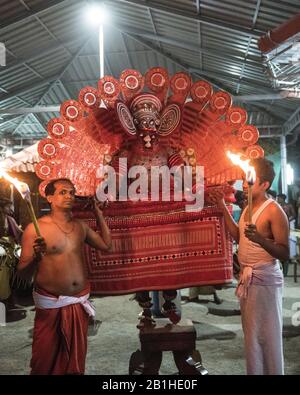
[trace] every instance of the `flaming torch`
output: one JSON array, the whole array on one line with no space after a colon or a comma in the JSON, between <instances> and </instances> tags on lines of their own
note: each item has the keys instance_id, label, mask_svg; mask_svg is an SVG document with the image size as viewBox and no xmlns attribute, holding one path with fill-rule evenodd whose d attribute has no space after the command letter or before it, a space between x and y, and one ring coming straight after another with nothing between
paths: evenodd
<instances>
[{"instance_id":1,"label":"flaming torch","mask_svg":"<svg viewBox=\"0 0 300 395\"><path fill-rule=\"evenodd\" d=\"M256 178L256 175L254 167L249 165L250 159L242 160L241 158L240 160L241 154L234 154L229 151L228 150L227 155L231 160L234 164L240 166L241 168L245 173L246 180L248 184L248 217L249 223L252 223L252 188Z\"/></svg>"},{"instance_id":2,"label":"flaming torch","mask_svg":"<svg viewBox=\"0 0 300 395\"><path fill-rule=\"evenodd\" d=\"M30 192L29 188L27 184L23 182L21 182L17 179L12 177L6 173L3 169L0 168L0 177L4 178L12 184L14 185L21 195L24 200L25 200L30 216L35 228L37 236L41 238L41 235L37 220L32 204L30 196Z\"/></svg>"}]
</instances>

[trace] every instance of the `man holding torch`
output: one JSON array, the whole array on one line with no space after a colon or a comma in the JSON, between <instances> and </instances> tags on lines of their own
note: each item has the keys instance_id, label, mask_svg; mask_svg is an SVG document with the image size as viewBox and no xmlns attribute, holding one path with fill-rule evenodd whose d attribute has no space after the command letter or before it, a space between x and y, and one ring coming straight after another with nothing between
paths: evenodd
<instances>
[{"instance_id":1,"label":"man holding torch","mask_svg":"<svg viewBox=\"0 0 300 395\"><path fill-rule=\"evenodd\" d=\"M239 244L238 257L241 268L241 273L236 293L240 300L242 321L245 343L245 351L247 370L247 374L262 375L283 375L282 322L282 297L283 279L278 260L287 260L289 256L288 236L289 232L287 218L281 207L272 199L267 197L267 192L271 186L275 175L273 163L263 158L250 161L256 172L256 181L251 185L252 199L252 212L249 216L249 205L245 208L240 218L239 225L234 222L225 204L222 193L216 191L210 195L210 201L223 210L226 225L231 235Z\"/></svg>"},{"instance_id":2,"label":"man holding torch","mask_svg":"<svg viewBox=\"0 0 300 395\"><path fill-rule=\"evenodd\" d=\"M37 237L37 228L33 223L29 224L24 233L22 241L22 252L18 268L20 276L27 278L34 276L34 290L33 294L36 310L33 338L31 366L31 374L84 374L87 348L87 335L89 316L94 316L94 309L88 300L90 289L87 279L83 256L84 242L99 250L108 250L111 246L111 236L101 210L94 201L94 210L98 225L101 231L101 236L95 232L82 221L72 217L72 209L75 198L75 188L69 179L59 179L49 182L45 190L46 197L51 207L51 213L38 220L38 228L42 237Z\"/></svg>"}]
</instances>

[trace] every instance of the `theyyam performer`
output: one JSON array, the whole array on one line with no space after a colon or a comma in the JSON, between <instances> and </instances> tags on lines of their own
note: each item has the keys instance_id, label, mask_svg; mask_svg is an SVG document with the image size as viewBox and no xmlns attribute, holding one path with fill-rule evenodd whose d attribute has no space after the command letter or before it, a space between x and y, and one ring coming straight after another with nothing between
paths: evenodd
<instances>
[{"instance_id":1,"label":"theyyam performer","mask_svg":"<svg viewBox=\"0 0 300 395\"><path fill-rule=\"evenodd\" d=\"M79 93L78 100L68 100L61 105L60 117L51 119L47 126L48 137L39 142L38 148L41 161L36 167L36 174L43 180L40 186L40 192L45 195L45 188L52 179L63 177L70 179L76 188L76 194L84 197L95 196L106 182L108 190L107 175L101 170L108 166L115 170L117 189L107 196L113 202L104 210L112 235L112 251L101 255L94 249L85 249L86 267L94 294L108 295L137 294L137 299L144 310L141 320L144 325L151 321L151 303L148 290L163 290L166 297L164 312L174 323L178 321L173 301L176 296L174 290L191 286L224 284L232 281L232 243L224 223L224 212L206 199L210 191L217 189L223 191L227 203L234 201L232 185L236 179L242 179L242 170L233 164L226 155L227 150L242 152L248 158L263 157L263 150L256 143L259 136L258 130L252 125L247 125L247 114L244 109L232 106L232 97L225 91L214 92L212 86L206 81L193 81L189 73L179 72L170 77L165 68L155 67L150 69L143 75L137 70L124 70L118 79L111 76L105 76L99 80L97 88L85 87ZM190 188L177 188L175 176L169 177L171 199L163 200L162 186L166 184L165 179L161 182L155 202L132 170L134 166L143 167L147 184L152 186L153 176L152 170L154 166L177 169L188 178L185 168L190 169ZM86 209L77 210L76 215L96 229L94 218ZM204 168L204 178L197 180L197 166ZM202 193L202 207L194 203ZM134 190L135 199L130 199L130 193ZM182 198L178 197L178 192L182 192Z\"/></svg>"}]
</instances>

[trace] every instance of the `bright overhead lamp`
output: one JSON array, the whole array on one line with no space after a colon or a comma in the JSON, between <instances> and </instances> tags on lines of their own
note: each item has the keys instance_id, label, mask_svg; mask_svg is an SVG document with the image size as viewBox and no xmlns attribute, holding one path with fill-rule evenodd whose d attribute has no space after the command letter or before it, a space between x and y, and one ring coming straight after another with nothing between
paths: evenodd
<instances>
[{"instance_id":1,"label":"bright overhead lamp","mask_svg":"<svg viewBox=\"0 0 300 395\"><path fill-rule=\"evenodd\" d=\"M86 11L86 18L88 22L94 26L99 26L107 22L109 18L109 15L106 9L103 5L99 5L93 4L88 7Z\"/></svg>"},{"instance_id":2,"label":"bright overhead lamp","mask_svg":"<svg viewBox=\"0 0 300 395\"><path fill-rule=\"evenodd\" d=\"M99 53L100 75L101 79L104 75L104 31L103 26L109 19L109 15L106 9L103 5L98 5L94 4L89 6L86 10L86 18L89 24L94 26L98 28Z\"/></svg>"}]
</instances>

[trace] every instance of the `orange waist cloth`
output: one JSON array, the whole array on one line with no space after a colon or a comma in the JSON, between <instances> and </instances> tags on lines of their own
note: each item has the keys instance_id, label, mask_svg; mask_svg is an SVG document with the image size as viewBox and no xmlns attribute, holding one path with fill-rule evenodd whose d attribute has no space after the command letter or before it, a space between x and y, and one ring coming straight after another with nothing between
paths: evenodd
<instances>
[{"instance_id":1,"label":"orange waist cloth","mask_svg":"<svg viewBox=\"0 0 300 395\"><path fill-rule=\"evenodd\" d=\"M73 304L61 308L47 309L40 309L36 308L36 312L34 325L32 351L31 368L31 375L54 375L77 374L84 374L87 348L87 336L89 317L81 304ZM48 296L54 297L56 296L40 288L36 288L36 292ZM87 288L73 297L79 297L89 292L89 288Z\"/></svg>"}]
</instances>

